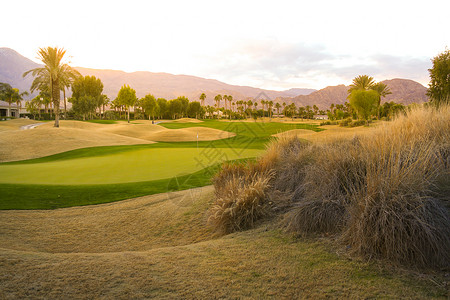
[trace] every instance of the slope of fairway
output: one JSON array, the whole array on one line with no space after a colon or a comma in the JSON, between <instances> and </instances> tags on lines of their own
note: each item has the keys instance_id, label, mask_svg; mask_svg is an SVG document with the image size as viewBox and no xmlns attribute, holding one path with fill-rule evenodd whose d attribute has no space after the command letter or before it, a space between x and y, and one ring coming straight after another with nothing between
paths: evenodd
<instances>
[{"instance_id":1,"label":"slope of fairway","mask_svg":"<svg viewBox=\"0 0 450 300\"><path fill-rule=\"evenodd\" d=\"M152 149L143 149L95 157L88 157L51 162L26 164L0 165L0 183L33 184L77 185L82 184L108 184L147 181L173 177L182 174L189 174L219 162L257 156L262 151L254 149L215 148L211 149L181 148L154 148Z\"/></svg>"},{"instance_id":2,"label":"slope of fairway","mask_svg":"<svg viewBox=\"0 0 450 300\"><path fill-rule=\"evenodd\" d=\"M41 157L76 149L99 146L125 145L148 144L159 141L166 142L210 141L232 137L236 134L217 129L205 127L200 127L181 129L168 129L145 120L141 120L135 124L119 121L115 124L102 124L87 122L60 120L60 128L53 128L53 121L30 130L19 130L20 126L37 122L25 119L18 119L0 122L0 162L23 160ZM197 124L193 121L188 120L189 124Z\"/></svg>"},{"instance_id":3,"label":"slope of fairway","mask_svg":"<svg viewBox=\"0 0 450 300\"><path fill-rule=\"evenodd\" d=\"M94 124L86 123L88 128L80 128L66 127L54 128L50 123L28 130L11 130L0 132L0 162L20 160L41 157L80 148L99 146L118 145L125 145L148 144L153 143L149 141L120 135L105 133L90 129Z\"/></svg>"},{"instance_id":4,"label":"slope of fairway","mask_svg":"<svg viewBox=\"0 0 450 300\"><path fill-rule=\"evenodd\" d=\"M387 298L423 299L433 297L445 298L447 294L444 277L403 271L380 264L351 261L339 255L327 243L316 240L296 239L275 229L272 224L263 224L255 229L218 238L214 236L205 225L208 208L213 197L212 186L199 189L144 197L111 204L46 211L0 211L0 299L146 299L150 298L181 299L247 298L252 299L344 298L349 299Z\"/></svg>"},{"instance_id":5,"label":"slope of fairway","mask_svg":"<svg viewBox=\"0 0 450 300\"><path fill-rule=\"evenodd\" d=\"M38 121L27 119L11 119L13 120L1 121L0 122L0 132L5 131L13 130L17 130L21 127L25 125L27 125L39 123Z\"/></svg>"}]
</instances>

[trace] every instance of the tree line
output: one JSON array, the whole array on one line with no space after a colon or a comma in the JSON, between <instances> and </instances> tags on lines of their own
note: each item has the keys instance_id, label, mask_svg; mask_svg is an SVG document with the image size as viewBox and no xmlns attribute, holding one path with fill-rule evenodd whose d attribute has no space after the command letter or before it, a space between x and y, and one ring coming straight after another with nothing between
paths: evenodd
<instances>
[{"instance_id":1,"label":"tree line","mask_svg":"<svg viewBox=\"0 0 450 300\"><path fill-rule=\"evenodd\" d=\"M55 122L55 127L59 127L61 91L64 95L64 118L78 118L83 120L97 118L125 118L129 121L132 114L134 118L165 119L171 119L183 117L210 118L225 118L234 119L251 118L256 119L266 117L270 118L283 116L293 118L311 119L318 115L327 115L330 120L338 120L348 118L358 118L367 122L373 118L390 118L400 111L404 110L404 106L392 102L381 104L381 98L391 93L388 87L384 83L374 81L372 77L365 75L357 76L348 90L348 101L344 104L331 105L326 111L320 110L316 105L297 108L295 104L278 103L268 100L259 100L251 99L235 101L231 95L215 95L214 100L215 105L205 105L206 96L203 92L197 101L190 101L183 96L170 100L160 98L156 99L153 95L149 94L140 99L136 98L136 91L127 85L122 86L116 98L111 101L103 92L103 84L100 79L90 76L83 76L64 61L65 49L48 47L38 49L38 55L44 66L24 72L23 77L31 74L34 78L30 90L31 94L38 89L39 94L30 101L26 101L26 109L35 117L41 115L43 106L45 114L54 114ZM431 80L427 94L432 105L448 104L450 97L450 51L447 49L432 59L433 66L429 71ZM11 110L11 104L15 103L21 108L21 100L29 93L20 91L5 83L0 83L0 100L8 102ZM65 94L68 88L72 88L72 97L68 99L72 104L72 110L68 112Z\"/></svg>"}]
</instances>

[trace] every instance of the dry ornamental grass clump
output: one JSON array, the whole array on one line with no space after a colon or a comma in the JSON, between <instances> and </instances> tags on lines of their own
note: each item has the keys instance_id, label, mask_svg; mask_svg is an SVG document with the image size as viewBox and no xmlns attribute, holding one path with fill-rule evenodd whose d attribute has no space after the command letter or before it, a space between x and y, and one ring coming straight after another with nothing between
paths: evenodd
<instances>
[{"instance_id":1,"label":"dry ornamental grass clump","mask_svg":"<svg viewBox=\"0 0 450 300\"><path fill-rule=\"evenodd\" d=\"M216 199L213 205L209 210L209 216L208 221L209 225L222 234L227 234L233 232L250 228L254 226L255 222L270 214L271 210L270 208L271 204L268 193L270 187L270 181L273 176L273 172L269 170L258 170L257 165L251 163L249 168L241 164L227 164L219 174L213 179Z\"/></svg>"},{"instance_id":2,"label":"dry ornamental grass clump","mask_svg":"<svg viewBox=\"0 0 450 300\"><path fill-rule=\"evenodd\" d=\"M383 125L364 135L350 139L319 144L304 143L295 137L282 136L268 147L266 154L251 166L226 166L215 179L216 202L211 210L210 223L226 232L248 228L270 211L264 204L276 191L290 196L290 210L284 216L283 225L289 230L301 235L310 234L335 234L351 253L368 258L379 258L405 264L448 268L450 264L450 199L449 195L450 173L450 107L442 107L438 110L433 108L414 110L390 123Z\"/></svg>"}]
</instances>

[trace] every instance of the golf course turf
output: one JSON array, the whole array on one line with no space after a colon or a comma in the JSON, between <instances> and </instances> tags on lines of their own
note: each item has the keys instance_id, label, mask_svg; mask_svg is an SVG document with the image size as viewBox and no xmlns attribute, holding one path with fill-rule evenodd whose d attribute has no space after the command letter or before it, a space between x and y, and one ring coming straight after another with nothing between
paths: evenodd
<instances>
[{"instance_id":1,"label":"golf course turf","mask_svg":"<svg viewBox=\"0 0 450 300\"><path fill-rule=\"evenodd\" d=\"M206 120L199 123L162 123L161 125L170 129L193 127L207 127L235 133L234 137L213 141L189 142L164 142L152 144L96 147L78 149L40 158L4 163L0 163L0 184L1 194L0 209L49 209L112 202L134 197L208 185L215 169L224 161L246 159L258 156L275 133L295 129L306 129L314 131L322 131L317 125L250 122L232 122L213 120Z\"/></svg>"}]
</instances>

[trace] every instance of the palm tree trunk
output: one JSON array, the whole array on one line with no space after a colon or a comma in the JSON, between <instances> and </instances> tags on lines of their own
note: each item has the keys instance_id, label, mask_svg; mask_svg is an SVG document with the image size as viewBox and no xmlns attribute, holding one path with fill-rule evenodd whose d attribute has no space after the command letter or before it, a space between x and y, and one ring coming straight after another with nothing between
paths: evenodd
<instances>
[{"instance_id":1,"label":"palm tree trunk","mask_svg":"<svg viewBox=\"0 0 450 300\"><path fill-rule=\"evenodd\" d=\"M63 89L64 103L64 118L66 121L67 117L67 112L66 101L65 88Z\"/></svg>"},{"instance_id":2,"label":"palm tree trunk","mask_svg":"<svg viewBox=\"0 0 450 300\"><path fill-rule=\"evenodd\" d=\"M52 80L52 97L55 113L55 120L54 127L59 127L59 117L60 111L59 113L60 93L59 84L58 80Z\"/></svg>"}]
</instances>

